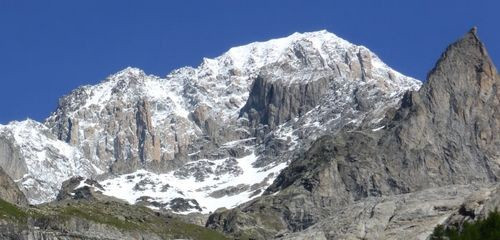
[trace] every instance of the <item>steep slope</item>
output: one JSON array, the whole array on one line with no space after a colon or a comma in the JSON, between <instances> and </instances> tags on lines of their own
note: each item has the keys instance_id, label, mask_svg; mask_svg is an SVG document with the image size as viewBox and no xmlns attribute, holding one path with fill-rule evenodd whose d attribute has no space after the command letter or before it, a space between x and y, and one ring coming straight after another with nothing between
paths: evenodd
<instances>
[{"instance_id":1,"label":"steep slope","mask_svg":"<svg viewBox=\"0 0 500 240\"><path fill-rule=\"evenodd\" d=\"M28 202L25 196L19 189L14 181L4 172L2 168L0 168L0 199L2 199L6 201L20 206L24 206L28 205Z\"/></svg>"},{"instance_id":2,"label":"steep slope","mask_svg":"<svg viewBox=\"0 0 500 240\"><path fill-rule=\"evenodd\" d=\"M14 179L31 203L36 204L53 200L56 196L62 182L74 175L81 175L90 177L100 173L90 161L83 157L79 149L74 147L63 141L58 140L45 125L32 120L27 120L20 122L12 122L4 126L0 125L0 165L10 177Z\"/></svg>"},{"instance_id":3,"label":"steep slope","mask_svg":"<svg viewBox=\"0 0 500 240\"><path fill-rule=\"evenodd\" d=\"M228 239L223 235L212 230L184 222L169 215L163 215L143 207L114 202L68 201L26 208L13 205L0 199L0 239L57 240L61 239L70 240L93 240L97 239L122 240L149 239L153 240L168 239L183 239L210 240Z\"/></svg>"},{"instance_id":4,"label":"steep slope","mask_svg":"<svg viewBox=\"0 0 500 240\"><path fill-rule=\"evenodd\" d=\"M293 157L302 154L314 140L326 133L334 133L344 128L353 129L358 127L377 128L386 112L395 108L406 90L419 88L420 84L417 80L404 76L388 67L373 53L364 47L354 45L326 31L296 33L287 37L233 48L215 59L205 59L198 68L187 67L175 70L164 78L148 75L139 69L129 68L111 76L95 86L84 86L61 98L57 109L43 124L51 131L33 132L49 139L56 138L75 149L74 155L60 153L61 157L47 157L47 162L56 163L55 158L73 159L75 154L82 166L93 166L88 169L74 170L71 174L91 178L98 174L104 189L104 193L125 199L131 203L140 202L158 208L165 208L180 212L209 212L221 207L232 207L259 196ZM19 179L27 172L36 177L34 182L45 182L46 186L39 188L37 195L27 195L31 202L38 203L54 199L62 179L71 177L66 173L58 175L57 181L45 181L48 170L41 174L9 167L11 162L21 165L25 162L35 162L37 156L8 154L0 163L14 179ZM37 149L52 148L37 140L42 143ZM19 145L14 138L10 144ZM25 186L20 184L23 191L28 192ZM5 128L15 128L13 123ZM61 161L75 164L73 160ZM12 161L16 156L21 160Z\"/></svg>"},{"instance_id":5,"label":"steep slope","mask_svg":"<svg viewBox=\"0 0 500 240\"><path fill-rule=\"evenodd\" d=\"M418 92L408 92L402 99L400 108L392 115L381 121L383 128L374 130L363 128L353 131L343 131L333 136L319 138L304 155L296 159L280 174L262 197L234 209L213 214L207 226L237 235L250 234L257 238L269 238L281 231L300 231L335 213L335 209L353 204L366 198L408 193L445 185L497 182L500 175L500 78L474 28L461 39L449 46L428 76L428 80ZM336 229L329 228L334 237ZM338 223L330 222L332 226Z\"/></svg>"}]
</instances>

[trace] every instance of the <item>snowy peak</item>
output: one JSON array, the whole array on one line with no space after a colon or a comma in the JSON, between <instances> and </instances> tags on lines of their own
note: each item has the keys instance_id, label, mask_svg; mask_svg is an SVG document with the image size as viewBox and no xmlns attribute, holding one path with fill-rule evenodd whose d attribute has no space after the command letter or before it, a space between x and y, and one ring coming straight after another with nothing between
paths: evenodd
<instances>
[{"instance_id":1,"label":"snowy peak","mask_svg":"<svg viewBox=\"0 0 500 240\"><path fill-rule=\"evenodd\" d=\"M258 74L256 70L268 65L290 60L291 56L305 46L311 50L310 52L325 59L330 57L330 50L333 48L346 50L356 46L323 29L322 31L302 33L295 33L287 37L275 39L263 42L256 42L241 46L231 48L225 53L215 59L204 58L203 62L198 69L200 70L211 71L214 75L225 74L229 72L235 73Z\"/></svg>"},{"instance_id":2,"label":"snowy peak","mask_svg":"<svg viewBox=\"0 0 500 240\"><path fill-rule=\"evenodd\" d=\"M88 96L82 108L86 108L92 105L97 105L104 106L109 101L118 99L127 101L127 98L132 98L136 97L139 99L142 97L157 97L159 89L155 89L155 83L159 78L152 75L146 75L144 71L137 68L128 67L106 78L102 83L95 86L86 86L82 88ZM137 99L129 99L133 101Z\"/></svg>"},{"instance_id":3,"label":"snowy peak","mask_svg":"<svg viewBox=\"0 0 500 240\"><path fill-rule=\"evenodd\" d=\"M246 45L232 48L223 55L212 60L207 58L205 61L216 61L225 64L230 63L234 68L241 69L247 69L251 70L265 66L282 60L286 60L286 56L292 51L300 45L311 44L313 48L317 50L321 54L327 56L323 49L323 45L346 49L353 46L353 45L331 33L330 33L325 30L316 32L300 33L295 33L287 37L275 39L263 42L256 42Z\"/></svg>"},{"instance_id":4,"label":"snowy peak","mask_svg":"<svg viewBox=\"0 0 500 240\"><path fill-rule=\"evenodd\" d=\"M135 78L139 79L140 78L144 78L146 75L144 71L138 68L132 67L128 67L114 74L109 76L105 81L111 81L126 80L131 78Z\"/></svg>"}]
</instances>

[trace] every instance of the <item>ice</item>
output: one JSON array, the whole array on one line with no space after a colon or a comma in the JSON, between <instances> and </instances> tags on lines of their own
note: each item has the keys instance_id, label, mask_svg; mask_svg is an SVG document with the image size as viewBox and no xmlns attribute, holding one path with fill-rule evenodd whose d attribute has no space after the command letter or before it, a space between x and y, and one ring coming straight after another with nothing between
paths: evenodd
<instances>
[{"instance_id":1,"label":"ice","mask_svg":"<svg viewBox=\"0 0 500 240\"><path fill-rule=\"evenodd\" d=\"M372 129L373 132L378 131L384 128L386 126L382 126L374 129Z\"/></svg>"},{"instance_id":2,"label":"ice","mask_svg":"<svg viewBox=\"0 0 500 240\"><path fill-rule=\"evenodd\" d=\"M252 141L256 139L255 137L251 137L253 138L248 138L244 139L236 140L224 143L222 146L222 147L226 148L230 148L242 143L249 142L247 141Z\"/></svg>"}]
</instances>

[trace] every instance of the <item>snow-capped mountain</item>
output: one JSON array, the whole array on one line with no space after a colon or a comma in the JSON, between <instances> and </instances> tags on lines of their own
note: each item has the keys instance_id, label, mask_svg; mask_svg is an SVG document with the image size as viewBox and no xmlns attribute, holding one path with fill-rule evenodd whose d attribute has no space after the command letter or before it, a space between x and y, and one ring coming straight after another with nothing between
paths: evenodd
<instances>
[{"instance_id":1,"label":"snow-capped mountain","mask_svg":"<svg viewBox=\"0 0 500 240\"><path fill-rule=\"evenodd\" d=\"M404 93L420 88L420 82L395 71L382 62L376 55L363 46L356 46L326 31L296 33L287 37L235 47L215 59L205 58L197 68L187 67L175 70L163 78L147 74L137 68L127 68L109 77L97 85L80 87L61 99L57 110L42 124L30 120L21 123L15 122L1 128L0 139L5 142L0 147L17 146L17 150L0 158L0 164L17 182L33 204L53 200L63 180L75 175L100 179L105 194L126 200L131 203L142 202L157 208L165 208L184 213L191 212L207 213L221 207L232 207L259 196L291 159L300 154L319 136L345 128L356 128L361 125L373 127L374 131L383 127L380 122L388 110L396 106ZM19 164L26 167L17 169L11 167L13 157L17 157ZM37 182L38 194L28 194L34 189L32 182Z\"/></svg>"}]
</instances>

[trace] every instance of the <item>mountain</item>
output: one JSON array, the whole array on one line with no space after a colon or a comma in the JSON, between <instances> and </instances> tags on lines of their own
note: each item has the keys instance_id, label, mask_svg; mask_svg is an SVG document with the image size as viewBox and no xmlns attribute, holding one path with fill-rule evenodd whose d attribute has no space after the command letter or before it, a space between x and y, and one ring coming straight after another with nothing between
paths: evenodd
<instances>
[{"instance_id":1,"label":"mountain","mask_svg":"<svg viewBox=\"0 0 500 240\"><path fill-rule=\"evenodd\" d=\"M313 236L318 239L426 239L436 225L448 221L454 216L476 220L480 212L498 203L498 181L500 174L500 78L474 28L459 40L448 47L429 74L427 80L419 90L406 92L397 109L389 112L381 123L383 127L376 130L362 126L354 130L345 129L335 134L328 134L316 140L304 155L293 160L289 166L282 171L262 196L231 210L218 211L210 216L207 226L238 236L251 236L255 239L265 239L273 237L288 239L300 239L305 236Z\"/></svg>"},{"instance_id":2,"label":"mountain","mask_svg":"<svg viewBox=\"0 0 500 240\"><path fill-rule=\"evenodd\" d=\"M197 68L187 67L175 70L163 78L147 74L142 70L130 67L108 77L98 84L80 87L60 99L57 109L42 123L29 119L0 126L0 199L0 239L222 239L226 237L242 239L427 239L437 225L461 227L464 223L481 219L500 204L500 76L474 28L446 49L423 84L390 68L365 47L352 44L326 31L293 34L287 37L235 47L215 59L205 58Z\"/></svg>"},{"instance_id":3,"label":"mountain","mask_svg":"<svg viewBox=\"0 0 500 240\"><path fill-rule=\"evenodd\" d=\"M352 44L326 31L306 33L296 33L287 37L235 47L215 59L205 58L197 68L187 67L175 70L163 78L147 74L137 68L127 68L107 78L97 85L80 87L60 99L57 109L42 124L31 120L16 122L0 127L0 165L16 181L31 203L38 204L55 200L63 181L74 176L82 176L81 187L89 179L99 180L103 194L123 199L132 204L138 203L147 205L154 209L164 209L180 213L210 213L221 207L230 208L260 196L292 159L301 156L317 138L326 134L334 134L338 131L362 127L378 131L383 125L384 116L395 109L406 91L419 89L420 81L405 76L390 68L365 47Z\"/></svg>"}]
</instances>

